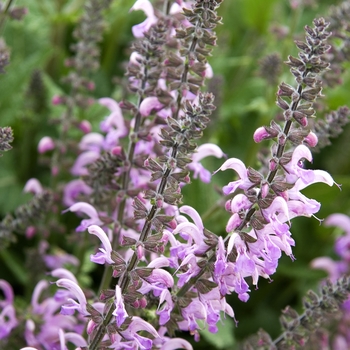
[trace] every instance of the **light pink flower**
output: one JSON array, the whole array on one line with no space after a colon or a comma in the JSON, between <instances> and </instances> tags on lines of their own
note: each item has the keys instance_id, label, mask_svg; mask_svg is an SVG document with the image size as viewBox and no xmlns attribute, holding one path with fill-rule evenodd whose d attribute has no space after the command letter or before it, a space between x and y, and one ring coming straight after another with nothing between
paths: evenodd
<instances>
[{"instance_id":1,"label":"light pink flower","mask_svg":"<svg viewBox=\"0 0 350 350\"><path fill-rule=\"evenodd\" d=\"M210 143L206 143L198 147L197 151L193 154L192 159L192 163L188 164L188 168L194 172L193 177L196 178L200 178L204 183L209 183L211 179L211 173L206 169L203 166L200 162L203 158L205 158L209 156L213 156L217 158L221 158L225 156L225 155L218 145Z\"/></svg>"},{"instance_id":2,"label":"light pink flower","mask_svg":"<svg viewBox=\"0 0 350 350\"><path fill-rule=\"evenodd\" d=\"M67 300L69 303L61 307L61 313L65 315L73 315L75 310L84 316L88 316L91 314L86 310L87 301L85 296L83 292L79 286L74 282L65 278L63 278L56 281L56 285L63 288L67 289L75 296L76 300L69 298Z\"/></svg>"},{"instance_id":3,"label":"light pink flower","mask_svg":"<svg viewBox=\"0 0 350 350\"><path fill-rule=\"evenodd\" d=\"M113 264L114 262L111 258L112 247L110 242L106 234L100 227L96 225L93 225L88 227L88 231L89 233L97 236L101 241L103 248L99 248L99 252L94 255L90 255L90 260L98 264L103 264L107 263L109 264Z\"/></svg>"},{"instance_id":4,"label":"light pink flower","mask_svg":"<svg viewBox=\"0 0 350 350\"><path fill-rule=\"evenodd\" d=\"M130 10L130 11L141 10L145 13L147 17L145 21L139 24L132 27L132 31L134 36L137 38L143 37L145 32L149 30L151 26L157 22L157 17L155 16L153 7L150 1L148 0L137 0Z\"/></svg>"},{"instance_id":5,"label":"light pink flower","mask_svg":"<svg viewBox=\"0 0 350 350\"><path fill-rule=\"evenodd\" d=\"M97 225L103 225L103 223L99 218L98 214L96 210L91 204L83 202L77 202L71 206L67 209L62 212L64 213L68 211L84 213L85 214L91 218L82 220L80 225L76 228L76 231L79 232L85 231L88 227L94 224Z\"/></svg>"},{"instance_id":6,"label":"light pink flower","mask_svg":"<svg viewBox=\"0 0 350 350\"><path fill-rule=\"evenodd\" d=\"M55 144L52 138L47 136L45 136L39 141L38 148L38 152L42 154L43 153L47 152L54 149L55 148Z\"/></svg>"},{"instance_id":7,"label":"light pink flower","mask_svg":"<svg viewBox=\"0 0 350 350\"><path fill-rule=\"evenodd\" d=\"M35 195L43 193L43 188L39 181L37 179L33 178L32 178L27 181L23 191L27 193L29 192L35 194Z\"/></svg>"},{"instance_id":8,"label":"light pink flower","mask_svg":"<svg viewBox=\"0 0 350 350\"><path fill-rule=\"evenodd\" d=\"M231 182L226 186L223 187L223 193L226 195L233 193L238 188L245 190L246 190L253 186L254 185L253 183L249 181L248 176L247 169L243 162L240 160L236 158L231 158L227 160L223 163L223 164L214 174L218 172L219 170L223 171L228 169L232 169L236 171L239 176L240 179L236 181Z\"/></svg>"},{"instance_id":9,"label":"light pink flower","mask_svg":"<svg viewBox=\"0 0 350 350\"><path fill-rule=\"evenodd\" d=\"M143 117L149 116L153 111L157 112L163 109L164 105L159 101L157 97L152 96L150 97L146 97L141 103L140 108L140 112Z\"/></svg>"}]
</instances>

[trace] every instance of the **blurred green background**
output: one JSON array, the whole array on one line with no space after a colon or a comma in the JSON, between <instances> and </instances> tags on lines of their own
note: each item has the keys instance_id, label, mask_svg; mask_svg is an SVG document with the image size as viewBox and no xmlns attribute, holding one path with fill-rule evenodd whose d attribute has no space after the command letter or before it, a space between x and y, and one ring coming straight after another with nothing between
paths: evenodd
<instances>
[{"instance_id":1,"label":"blurred green background","mask_svg":"<svg viewBox=\"0 0 350 350\"><path fill-rule=\"evenodd\" d=\"M27 7L29 12L22 21L6 21L2 34L11 50L11 63L5 68L7 73L0 76L0 126L12 126L15 138L12 151L6 153L0 160L0 213L1 217L27 201L31 196L21 193L25 182L32 177L40 179L44 185L49 185L49 168L39 162L36 148L41 137L48 135L57 136L57 129L49 122L63 111L51 105L52 95L68 92L60 80L68 71L63 61L72 55L69 47L74 41L72 33L82 13L83 0L18 1L14 4ZM275 104L276 84L271 85L259 75L259 61L268 54L277 53L284 62L289 54L298 53L292 40L304 37L303 28L306 24L310 25L316 16L328 17L330 6L341 3L333 0L305 1L293 10L288 0L225 0L219 11L224 24L217 28L218 45L209 61L213 68L215 76L209 86L216 96L217 110L202 142L216 142L228 156L242 159L246 165L258 166L256 154L261 145L255 145L251 137L258 126L267 125L279 110ZM339 231L321 226L315 218L297 218L293 222L291 231L296 242L294 262L286 256L282 258L272 283L260 279L258 291L253 288L250 299L247 303L240 302L234 294L229 298L239 324L236 328L231 320L226 319L219 335L211 335L204 332L201 342L195 345L195 349L206 348L208 344L219 349L232 349L235 343L255 332L262 327L274 337L280 333L279 320L280 311L289 304L300 311L302 297L310 287L316 290L320 279L326 275L309 268L310 261L318 256L329 255L334 257L333 242ZM134 1L127 0L121 1L114 0L106 16L106 28L101 46L101 67L93 77L96 87L93 96L97 98L110 96L119 101L124 91L114 81L123 78L125 63L128 59L130 44L132 40L131 26L144 20L143 12L128 12ZM314 185L304 191L305 195L322 203L321 211L317 214L319 218L324 218L335 212L350 214L350 181L349 177L350 159L349 124L341 136L315 156L312 167L326 170L332 174L336 182L342 184L342 192L336 187L329 188L322 184ZM206 228L222 235L229 216L216 205L220 198L216 190L232 180L234 173L227 170L214 176L212 184L204 184L194 179L191 185L184 188L184 203L194 206L205 218ZM22 265L24 248L31 243L19 236L17 242L0 254L2 267L0 277L11 281L19 294L25 295L24 288L28 272ZM324 89L323 103L330 109L335 109L350 102L349 93L350 82L348 69L342 77L344 85ZM33 107L35 99L29 85L34 74L40 74L43 83L39 107ZM100 121L106 115L99 108L93 107L85 112L84 117L90 120L97 132ZM293 82L287 66L283 65L278 82ZM204 163L213 172L221 165L222 160L208 159ZM283 38L277 36L276 32L285 32Z\"/></svg>"}]
</instances>

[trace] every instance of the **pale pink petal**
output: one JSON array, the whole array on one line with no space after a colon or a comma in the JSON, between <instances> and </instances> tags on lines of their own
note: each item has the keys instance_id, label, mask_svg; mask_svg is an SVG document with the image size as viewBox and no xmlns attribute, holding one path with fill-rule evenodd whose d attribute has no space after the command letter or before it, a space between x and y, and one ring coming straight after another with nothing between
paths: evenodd
<instances>
[{"instance_id":1,"label":"pale pink petal","mask_svg":"<svg viewBox=\"0 0 350 350\"><path fill-rule=\"evenodd\" d=\"M198 162L204 158L210 156L214 156L217 158L221 158L225 156L225 155L219 146L216 145L211 143L207 143L199 146L196 152L193 156L192 159L194 162Z\"/></svg>"},{"instance_id":2,"label":"pale pink petal","mask_svg":"<svg viewBox=\"0 0 350 350\"><path fill-rule=\"evenodd\" d=\"M193 208L189 206L185 205L181 207L180 206L179 211L182 213L186 214L191 217L191 218L200 231L204 230L204 226L201 218L198 212Z\"/></svg>"},{"instance_id":3,"label":"pale pink petal","mask_svg":"<svg viewBox=\"0 0 350 350\"><path fill-rule=\"evenodd\" d=\"M180 349L193 350L193 348L191 344L187 341L181 338L174 338L169 340L164 344L163 345L160 350L173 350Z\"/></svg>"},{"instance_id":4,"label":"pale pink petal","mask_svg":"<svg viewBox=\"0 0 350 350\"><path fill-rule=\"evenodd\" d=\"M153 111L158 111L160 110L165 106L161 103L160 103L157 97L151 96L153 97L146 97L142 102L140 106L140 112L142 116L149 116L152 112Z\"/></svg>"},{"instance_id":5,"label":"pale pink petal","mask_svg":"<svg viewBox=\"0 0 350 350\"><path fill-rule=\"evenodd\" d=\"M43 137L39 142L38 147L38 152L40 153L44 153L54 149L55 148L55 144L52 138L45 136L47 137Z\"/></svg>"},{"instance_id":6,"label":"pale pink petal","mask_svg":"<svg viewBox=\"0 0 350 350\"><path fill-rule=\"evenodd\" d=\"M325 225L328 226L335 226L340 228L346 232L348 234L350 234L350 219L347 215L343 214L333 214L329 216L328 216L326 220L325 221Z\"/></svg>"},{"instance_id":7,"label":"pale pink petal","mask_svg":"<svg viewBox=\"0 0 350 350\"><path fill-rule=\"evenodd\" d=\"M28 193L29 192L35 194L39 194L43 193L43 189L40 183L37 179L33 178L32 178L28 180L24 188L24 192Z\"/></svg>"},{"instance_id":8,"label":"pale pink petal","mask_svg":"<svg viewBox=\"0 0 350 350\"><path fill-rule=\"evenodd\" d=\"M247 177L247 169L243 162L239 159L235 158L229 158L231 159L227 159L217 171L215 171L216 174L219 170L224 171L228 169L232 169L235 170L241 179L246 179Z\"/></svg>"},{"instance_id":9,"label":"pale pink petal","mask_svg":"<svg viewBox=\"0 0 350 350\"><path fill-rule=\"evenodd\" d=\"M94 151L88 151L81 153L77 158L71 170L72 175L79 176L83 176L88 175L88 171L86 167L88 165L92 163L97 160L100 156L100 154Z\"/></svg>"},{"instance_id":10,"label":"pale pink petal","mask_svg":"<svg viewBox=\"0 0 350 350\"><path fill-rule=\"evenodd\" d=\"M103 144L104 138L104 136L98 133L94 132L93 133L89 133L83 136L79 144L79 149L83 151L92 151L99 152L101 149Z\"/></svg>"}]
</instances>

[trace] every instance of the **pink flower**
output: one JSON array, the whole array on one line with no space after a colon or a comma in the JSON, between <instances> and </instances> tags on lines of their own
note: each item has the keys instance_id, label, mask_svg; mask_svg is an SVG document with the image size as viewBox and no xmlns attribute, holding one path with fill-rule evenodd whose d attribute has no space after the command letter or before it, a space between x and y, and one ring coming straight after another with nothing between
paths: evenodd
<instances>
[{"instance_id":1,"label":"pink flower","mask_svg":"<svg viewBox=\"0 0 350 350\"><path fill-rule=\"evenodd\" d=\"M43 188L39 181L37 179L33 178L32 178L27 181L25 186L24 188L24 192L28 193L29 192L35 194L35 195L43 193Z\"/></svg>"},{"instance_id":2,"label":"pink flower","mask_svg":"<svg viewBox=\"0 0 350 350\"><path fill-rule=\"evenodd\" d=\"M228 169L232 169L236 171L239 176L240 179L236 181L230 182L226 187L225 185L222 192L226 195L233 193L238 188L245 190L248 189L254 185L253 183L249 181L248 176L247 169L243 162L240 160L236 158L231 158L227 160L223 163L223 164L214 174L218 172L219 170L223 171Z\"/></svg>"},{"instance_id":3,"label":"pink flower","mask_svg":"<svg viewBox=\"0 0 350 350\"><path fill-rule=\"evenodd\" d=\"M109 264L113 264L114 262L111 257L112 247L110 242L106 234L100 227L96 225L93 225L88 227L88 231L89 233L97 236L101 241L103 248L99 248L99 252L94 255L90 255L90 260L98 264L103 264L107 263Z\"/></svg>"},{"instance_id":4,"label":"pink flower","mask_svg":"<svg viewBox=\"0 0 350 350\"><path fill-rule=\"evenodd\" d=\"M154 14L154 10L152 5L150 1L148 0L137 0L130 10L131 11L137 10L141 10L146 14L147 18L145 21L139 24L132 27L132 31L134 36L137 38L143 37L145 32L147 32L151 26L157 22L157 18Z\"/></svg>"},{"instance_id":5,"label":"pink flower","mask_svg":"<svg viewBox=\"0 0 350 350\"><path fill-rule=\"evenodd\" d=\"M112 113L101 123L100 127L103 132L108 132L112 130L118 130L118 138L125 136L129 132L125 125L124 118L120 107L118 103L114 100L110 98L100 98L98 101L101 105L107 107Z\"/></svg>"},{"instance_id":6,"label":"pink flower","mask_svg":"<svg viewBox=\"0 0 350 350\"><path fill-rule=\"evenodd\" d=\"M163 109L164 105L159 101L157 97L151 96L153 97L146 97L141 103L140 108L140 112L143 117L149 116L153 111L157 112Z\"/></svg>"},{"instance_id":7,"label":"pink flower","mask_svg":"<svg viewBox=\"0 0 350 350\"><path fill-rule=\"evenodd\" d=\"M69 298L67 300L68 304L64 305L61 309L61 313L65 315L73 315L75 310L84 316L89 316L90 314L86 308L87 303L86 298L83 292L79 286L74 282L65 278L63 278L56 281L56 285L63 288L67 289L74 295L76 300Z\"/></svg>"},{"instance_id":8,"label":"pink flower","mask_svg":"<svg viewBox=\"0 0 350 350\"><path fill-rule=\"evenodd\" d=\"M45 136L39 141L38 148L38 152L42 154L43 153L47 152L54 149L55 148L55 144L52 138L47 136Z\"/></svg>"},{"instance_id":9,"label":"pink flower","mask_svg":"<svg viewBox=\"0 0 350 350\"><path fill-rule=\"evenodd\" d=\"M90 204L83 202L79 202L74 204L67 209L62 212L64 213L68 211L84 213L85 214L91 218L89 219L85 219L81 221L81 223L76 229L77 232L81 232L86 230L89 226L94 224L97 225L102 225L103 223L99 218L98 214L95 208Z\"/></svg>"},{"instance_id":10,"label":"pink flower","mask_svg":"<svg viewBox=\"0 0 350 350\"><path fill-rule=\"evenodd\" d=\"M198 147L197 152L193 154L192 159L192 163L188 164L188 168L194 172L193 176L196 178L200 177L201 181L206 182L204 183L209 183L211 179L211 173L206 169L203 166L200 162L204 157L213 156L217 158L221 158L225 156L222 150L217 145L209 143L205 143Z\"/></svg>"},{"instance_id":11,"label":"pink flower","mask_svg":"<svg viewBox=\"0 0 350 350\"><path fill-rule=\"evenodd\" d=\"M88 175L88 171L87 166L97 160L100 156L101 155L97 152L93 151L88 151L81 153L77 158L71 170L72 175L79 176L83 176Z\"/></svg>"},{"instance_id":12,"label":"pink flower","mask_svg":"<svg viewBox=\"0 0 350 350\"><path fill-rule=\"evenodd\" d=\"M125 307L122 294L121 292L121 288L117 285L116 284L115 295L115 300L114 302L116 307L114 311L113 310L113 314L116 318L116 322L118 327L120 327L128 316Z\"/></svg>"}]
</instances>

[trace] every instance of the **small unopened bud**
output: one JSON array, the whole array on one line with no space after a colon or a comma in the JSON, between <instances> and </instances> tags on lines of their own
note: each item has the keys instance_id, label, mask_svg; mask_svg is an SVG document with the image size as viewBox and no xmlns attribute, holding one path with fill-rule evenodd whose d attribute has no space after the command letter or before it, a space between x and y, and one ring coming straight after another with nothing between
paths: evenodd
<instances>
[{"instance_id":1,"label":"small unopened bud","mask_svg":"<svg viewBox=\"0 0 350 350\"><path fill-rule=\"evenodd\" d=\"M231 200L227 200L229 201L226 201L225 206L225 210L229 212L231 211Z\"/></svg>"},{"instance_id":2,"label":"small unopened bud","mask_svg":"<svg viewBox=\"0 0 350 350\"><path fill-rule=\"evenodd\" d=\"M175 219L172 219L168 224L168 225L171 229L175 229L177 227L177 223Z\"/></svg>"},{"instance_id":3,"label":"small unopened bud","mask_svg":"<svg viewBox=\"0 0 350 350\"><path fill-rule=\"evenodd\" d=\"M35 234L36 232L36 228L33 226L28 226L25 231L25 235L27 239L31 239Z\"/></svg>"},{"instance_id":4,"label":"small unopened bud","mask_svg":"<svg viewBox=\"0 0 350 350\"><path fill-rule=\"evenodd\" d=\"M55 144L51 137L46 137L48 136L44 137L39 141L38 148L38 152L40 153L44 153L48 151L52 150L55 148Z\"/></svg>"},{"instance_id":5,"label":"small unopened bud","mask_svg":"<svg viewBox=\"0 0 350 350\"><path fill-rule=\"evenodd\" d=\"M91 81L86 84L86 88L91 91L95 90L95 83Z\"/></svg>"},{"instance_id":6,"label":"small unopened bud","mask_svg":"<svg viewBox=\"0 0 350 350\"><path fill-rule=\"evenodd\" d=\"M270 135L269 134L264 127L259 127L254 133L253 138L256 143L258 143L265 139L269 138Z\"/></svg>"},{"instance_id":7,"label":"small unopened bud","mask_svg":"<svg viewBox=\"0 0 350 350\"><path fill-rule=\"evenodd\" d=\"M54 177L58 175L59 171L59 168L57 166L53 166L55 167L52 167L51 173L53 177L54 175Z\"/></svg>"},{"instance_id":8,"label":"small unopened bud","mask_svg":"<svg viewBox=\"0 0 350 350\"><path fill-rule=\"evenodd\" d=\"M96 323L92 320L91 319L88 323L87 328L87 334L91 334L96 327Z\"/></svg>"},{"instance_id":9,"label":"small unopened bud","mask_svg":"<svg viewBox=\"0 0 350 350\"><path fill-rule=\"evenodd\" d=\"M304 142L310 146L310 147L314 147L316 146L318 142L318 138L316 134L312 132L311 132L304 138Z\"/></svg>"},{"instance_id":10,"label":"small unopened bud","mask_svg":"<svg viewBox=\"0 0 350 350\"><path fill-rule=\"evenodd\" d=\"M269 190L269 185L268 183L264 183L261 187L261 194L262 198L266 198L267 194L268 196Z\"/></svg>"},{"instance_id":11,"label":"small unopened bud","mask_svg":"<svg viewBox=\"0 0 350 350\"><path fill-rule=\"evenodd\" d=\"M139 308L145 308L147 305L147 299L144 297L139 300L140 304Z\"/></svg>"},{"instance_id":12,"label":"small unopened bud","mask_svg":"<svg viewBox=\"0 0 350 350\"><path fill-rule=\"evenodd\" d=\"M285 134L284 133L280 133L278 137L278 144L282 146L285 145L287 138Z\"/></svg>"},{"instance_id":13,"label":"small unopened bud","mask_svg":"<svg viewBox=\"0 0 350 350\"><path fill-rule=\"evenodd\" d=\"M81 121L79 125L79 129L85 133L86 134L91 132L92 128L90 122L86 120L82 120L84 121Z\"/></svg>"},{"instance_id":14,"label":"small unopened bud","mask_svg":"<svg viewBox=\"0 0 350 350\"><path fill-rule=\"evenodd\" d=\"M53 105L57 105L62 104L63 100L60 96L56 95L54 96L53 96L51 101Z\"/></svg>"},{"instance_id":15,"label":"small unopened bud","mask_svg":"<svg viewBox=\"0 0 350 350\"><path fill-rule=\"evenodd\" d=\"M275 159L271 159L269 163L269 171L275 171L277 167L278 164Z\"/></svg>"},{"instance_id":16,"label":"small unopened bud","mask_svg":"<svg viewBox=\"0 0 350 350\"><path fill-rule=\"evenodd\" d=\"M111 151L112 155L116 155L117 156L122 154L122 147L118 146L114 147Z\"/></svg>"},{"instance_id":17,"label":"small unopened bud","mask_svg":"<svg viewBox=\"0 0 350 350\"><path fill-rule=\"evenodd\" d=\"M144 250L142 245L141 244L137 246L137 256L140 261L144 256Z\"/></svg>"},{"instance_id":18,"label":"small unopened bud","mask_svg":"<svg viewBox=\"0 0 350 350\"><path fill-rule=\"evenodd\" d=\"M287 203L289 199L288 193L287 191L282 191L284 192L280 192L279 194Z\"/></svg>"}]
</instances>

